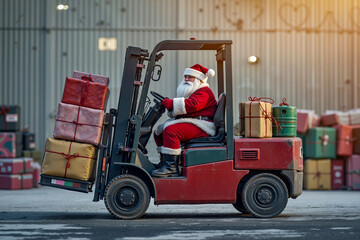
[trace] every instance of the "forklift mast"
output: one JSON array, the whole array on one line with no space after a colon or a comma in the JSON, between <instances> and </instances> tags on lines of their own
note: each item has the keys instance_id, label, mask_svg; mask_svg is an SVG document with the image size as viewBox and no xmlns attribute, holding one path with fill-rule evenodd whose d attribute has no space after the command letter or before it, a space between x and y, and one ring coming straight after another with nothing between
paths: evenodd
<instances>
[{"instance_id":1,"label":"forklift mast","mask_svg":"<svg viewBox=\"0 0 360 240\"><path fill-rule=\"evenodd\" d=\"M113 178L121 174L122 166L131 164L132 166L137 161L142 161L142 168L147 169L146 162L141 160L145 158L137 155L143 155L142 151L138 151L141 125L150 83L152 78L156 62L160 59L158 52L166 50L211 50L216 51L218 89L219 94L226 90L227 98L232 100L232 83L231 40L217 41L219 40L166 40L157 44L149 57L148 51L137 47L128 47L126 53L121 88L117 110L111 108L111 113L113 116L113 138L109 137L108 161L108 174L106 182L110 182ZM232 101L226 101L227 154L227 159L232 159L234 154L233 131L233 120ZM148 61L146 73L143 83L141 80L142 71L144 68L144 61Z\"/></svg>"}]
</instances>

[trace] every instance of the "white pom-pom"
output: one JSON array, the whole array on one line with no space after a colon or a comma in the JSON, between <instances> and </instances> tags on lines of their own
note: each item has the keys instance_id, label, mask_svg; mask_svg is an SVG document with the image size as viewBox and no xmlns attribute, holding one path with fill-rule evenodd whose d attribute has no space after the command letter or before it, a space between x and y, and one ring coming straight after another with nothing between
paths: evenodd
<instances>
[{"instance_id":1,"label":"white pom-pom","mask_svg":"<svg viewBox=\"0 0 360 240\"><path fill-rule=\"evenodd\" d=\"M215 71L212 69L208 69L207 74L207 76L211 77L215 76Z\"/></svg>"}]
</instances>

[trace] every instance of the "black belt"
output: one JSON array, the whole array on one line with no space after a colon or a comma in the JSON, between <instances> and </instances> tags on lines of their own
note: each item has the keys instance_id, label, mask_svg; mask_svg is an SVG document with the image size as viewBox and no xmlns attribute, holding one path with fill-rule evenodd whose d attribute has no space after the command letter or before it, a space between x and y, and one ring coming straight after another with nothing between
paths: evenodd
<instances>
[{"instance_id":1,"label":"black belt","mask_svg":"<svg viewBox=\"0 0 360 240\"><path fill-rule=\"evenodd\" d=\"M212 117L200 116L193 117L185 116L176 116L175 119L190 118L194 119L205 120L212 121L213 119Z\"/></svg>"}]
</instances>

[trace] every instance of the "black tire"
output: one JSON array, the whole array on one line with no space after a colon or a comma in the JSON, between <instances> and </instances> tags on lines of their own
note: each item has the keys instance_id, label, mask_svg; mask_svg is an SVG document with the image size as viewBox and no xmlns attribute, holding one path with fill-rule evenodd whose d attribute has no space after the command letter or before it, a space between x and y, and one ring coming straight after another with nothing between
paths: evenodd
<instances>
[{"instance_id":1,"label":"black tire","mask_svg":"<svg viewBox=\"0 0 360 240\"><path fill-rule=\"evenodd\" d=\"M237 202L233 204L234 208L238 210L240 212L244 214L249 214L249 213L246 209L242 201L242 199L240 195L237 199Z\"/></svg>"},{"instance_id":2,"label":"black tire","mask_svg":"<svg viewBox=\"0 0 360 240\"><path fill-rule=\"evenodd\" d=\"M263 218L269 218L274 217L280 214L285 208L287 204L288 198L288 191L286 186L284 182L278 177L272 174L267 173L263 173L254 176L249 179L245 184L242 193L242 201L246 210L252 215L256 217Z\"/></svg>"},{"instance_id":3,"label":"black tire","mask_svg":"<svg viewBox=\"0 0 360 240\"><path fill-rule=\"evenodd\" d=\"M107 186L105 190L104 202L106 207L111 214L117 218L127 220L140 218L146 211L148 209L150 201L150 196L148 188L146 184L139 178L135 176L131 175L121 175L114 178Z\"/></svg>"}]
</instances>

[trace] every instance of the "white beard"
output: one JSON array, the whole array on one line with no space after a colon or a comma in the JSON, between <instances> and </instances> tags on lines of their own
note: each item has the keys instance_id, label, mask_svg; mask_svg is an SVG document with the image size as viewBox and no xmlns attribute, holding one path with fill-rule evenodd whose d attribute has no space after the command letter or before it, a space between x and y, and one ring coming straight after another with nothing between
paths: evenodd
<instances>
[{"instance_id":1,"label":"white beard","mask_svg":"<svg viewBox=\"0 0 360 240\"><path fill-rule=\"evenodd\" d=\"M182 81L179 85L177 89L177 97L182 97L187 98L193 93L197 90L198 90L201 84L201 82L200 80L195 78L196 79L192 82L183 80Z\"/></svg>"}]
</instances>

